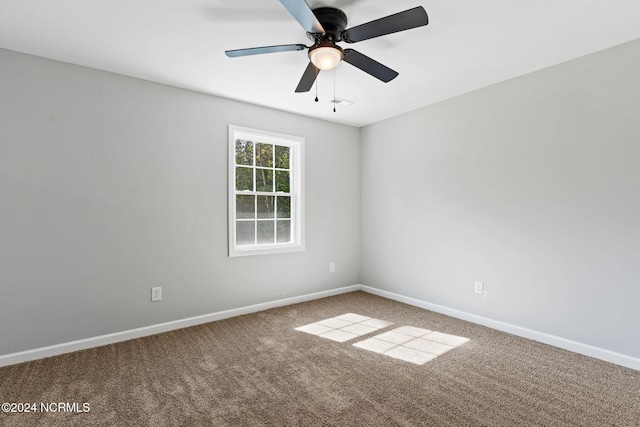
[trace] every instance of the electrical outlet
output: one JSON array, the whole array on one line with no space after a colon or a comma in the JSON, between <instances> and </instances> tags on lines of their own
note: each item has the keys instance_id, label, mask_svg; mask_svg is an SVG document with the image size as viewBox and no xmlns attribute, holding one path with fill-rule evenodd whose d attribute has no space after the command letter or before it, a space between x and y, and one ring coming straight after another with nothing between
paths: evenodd
<instances>
[{"instance_id":1,"label":"electrical outlet","mask_svg":"<svg viewBox=\"0 0 640 427\"><path fill-rule=\"evenodd\" d=\"M483 282L476 281L474 284L474 292L478 294L483 294L484 290L484 287Z\"/></svg>"},{"instance_id":2,"label":"electrical outlet","mask_svg":"<svg viewBox=\"0 0 640 427\"><path fill-rule=\"evenodd\" d=\"M331 262L329 265L329 272L333 273L334 271L335 273L335 262Z\"/></svg>"},{"instance_id":3,"label":"electrical outlet","mask_svg":"<svg viewBox=\"0 0 640 427\"><path fill-rule=\"evenodd\" d=\"M155 287L151 288L151 301L153 302L160 301L162 298L162 294L161 287Z\"/></svg>"}]
</instances>

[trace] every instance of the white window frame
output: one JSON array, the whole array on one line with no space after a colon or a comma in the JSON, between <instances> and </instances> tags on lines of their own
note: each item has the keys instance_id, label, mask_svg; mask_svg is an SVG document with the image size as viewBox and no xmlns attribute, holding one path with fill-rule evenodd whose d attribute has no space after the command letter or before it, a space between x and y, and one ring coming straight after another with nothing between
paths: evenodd
<instances>
[{"instance_id":1,"label":"white window frame","mask_svg":"<svg viewBox=\"0 0 640 427\"><path fill-rule=\"evenodd\" d=\"M229 257L296 252L305 250L304 233L304 147L305 138L301 137L255 129L229 124L228 129L228 249ZM236 245L236 195L261 193L256 191L236 191L236 143L238 139L260 143L272 144L290 147L290 184L291 206L291 241L286 243ZM277 191L270 194L278 195Z\"/></svg>"}]
</instances>

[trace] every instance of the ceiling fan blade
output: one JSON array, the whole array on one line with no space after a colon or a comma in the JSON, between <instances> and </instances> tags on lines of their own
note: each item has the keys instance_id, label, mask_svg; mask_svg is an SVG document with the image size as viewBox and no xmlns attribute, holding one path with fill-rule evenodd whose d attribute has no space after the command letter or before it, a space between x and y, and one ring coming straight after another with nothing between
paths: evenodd
<instances>
[{"instance_id":1,"label":"ceiling fan blade","mask_svg":"<svg viewBox=\"0 0 640 427\"><path fill-rule=\"evenodd\" d=\"M322 26L311 9L305 1L306 0L279 0L282 4L289 12L300 24L306 32L321 34L325 32Z\"/></svg>"},{"instance_id":2,"label":"ceiling fan blade","mask_svg":"<svg viewBox=\"0 0 640 427\"><path fill-rule=\"evenodd\" d=\"M343 60L348 63L373 76L386 83L387 83L397 77L399 73L359 52L352 49L345 49Z\"/></svg>"},{"instance_id":3,"label":"ceiling fan blade","mask_svg":"<svg viewBox=\"0 0 640 427\"><path fill-rule=\"evenodd\" d=\"M303 74L303 75L295 91L296 93L304 92L308 92L313 85L320 70L314 66L312 62L309 63Z\"/></svg>"},{"instance_id":4,"label":"ceiling fan blade","mask_svg":"<svg viewBox=\"0 0 640 427\"><path fill-rule=\"evenodd\" d=\"M260 47L230 50L225 51L225 54L229 57L238 57L261 54L289 51L299 51L307 48L306 46L301 44L291 44L287 45L281 45Z\"/></svg>"},{"instance_id":5,"label":"ceiling fan blade","mask_svg":"<svg viewBox=\"0 0 640 427\"><path fill-rule=\"evenodd\" d=\"M385 35L414 28L428 24L428 16L422 5L414 8L385 17L345 30L342 34L342 39L348 43L353 43Z\"/></svg>"}]
</instances>

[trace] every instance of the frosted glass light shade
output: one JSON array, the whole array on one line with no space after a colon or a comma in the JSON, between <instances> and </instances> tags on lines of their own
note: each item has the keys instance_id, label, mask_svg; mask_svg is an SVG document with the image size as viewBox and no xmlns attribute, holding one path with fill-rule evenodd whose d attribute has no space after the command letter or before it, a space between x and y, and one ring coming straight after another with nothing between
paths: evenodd
<instances>
[{"instance_id":1,"label":"frosted glass light shade","mask_svg":"<svg viewBox=\"0 0 640 427\"><path fill-rule=\"evenodd\" d=\"M333 47L327 46L323 46L315 49L310 52L310 60L315 66L321 70L330 70L336 67L343 58L343 54L340 49Z\"/></svg>"}]
</instances>

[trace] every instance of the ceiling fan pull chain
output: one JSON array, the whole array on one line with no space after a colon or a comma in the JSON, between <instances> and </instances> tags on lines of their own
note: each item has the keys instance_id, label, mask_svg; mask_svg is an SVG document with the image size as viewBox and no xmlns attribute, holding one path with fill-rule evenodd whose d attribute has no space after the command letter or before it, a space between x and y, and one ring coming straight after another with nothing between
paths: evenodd
<instances>
[{"instance_id":1,"label":"ceiling fan pull chain","mask_svg":"<svg viewBox=\"0 0 640 427\"><path fill-rule=\"evenodd\" d=\"M318 78L319 70L316 66L315 68L316 72L315 86L316 90L315 102L318 102ZM314 55L316 55L315 52Z\"/></svg>"},{"instance_id":2,"label":"ceiling fan pull chain","mask_svg":"<svg viewBox=\"0 0 640 427\"><path fill-rule=\"evenodd\" d=\"M336 73L336 68L333 69L334 73L334 94L333 111L335 114L336 110Z\"/></svg>"}]
</instances>

